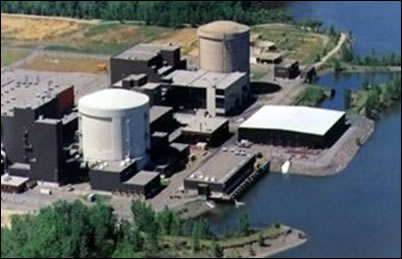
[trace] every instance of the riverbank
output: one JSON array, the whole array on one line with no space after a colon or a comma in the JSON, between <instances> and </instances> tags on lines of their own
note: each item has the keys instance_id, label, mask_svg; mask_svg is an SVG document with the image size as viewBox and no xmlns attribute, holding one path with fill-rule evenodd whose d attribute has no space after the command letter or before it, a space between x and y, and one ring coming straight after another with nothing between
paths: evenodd
<instances>
[{"instance_id":1,"label":"riverbank","mask_svg":"<svg viewBox=\"0 0 402 259\"><path fill-rule=\"evenodd\" d=\"M274 256L296 248L301 246L308 242L308 239L303 239L299 237L306 235L305 234L305 233L298 230L293 230L293 232L289 235L285 237L281 240L277 240L277 243L275 242L269 247L265 249L264 248L257 254L259 255L253 258L269 258Z\"/></svg>"},{"instance_id":2,"label":"riverbank","mask_svg":"<svg viewBox=\"0 0 402 259\"><path fill-rule=\"evenodd\" d=\"M268 258L290 250L296 248L305 244L308 240L307 235L302 231L286 226L280 226L279 232L274 234L265 234L261 237L258 233L248 239L238 243L234 246L225 247L225 242L221 244L224 251L225 258ZM264 232L269 232L273 230L269 229ZM231 240L227 242L232 242L236 240Z\"/></svg>"},{"instance_id":3,"label":"riverbank","mask_svg":"<svg viewBox=\"0 0 402 259\"><path fill-rule=\"evenodd\" d=\"M326 150L309 150L300 148L295 149L276 147L270 147L269 151L272 155L271 172L281 173L281 168L284 162L291 158L291 166L288 174L317 177L325 177L335 175L341 173L346 168L366 142L367 142L374 132L375 128L375 123L367 118L359 117L353 124L331 148Z\"/></svg>"}]
</instances>

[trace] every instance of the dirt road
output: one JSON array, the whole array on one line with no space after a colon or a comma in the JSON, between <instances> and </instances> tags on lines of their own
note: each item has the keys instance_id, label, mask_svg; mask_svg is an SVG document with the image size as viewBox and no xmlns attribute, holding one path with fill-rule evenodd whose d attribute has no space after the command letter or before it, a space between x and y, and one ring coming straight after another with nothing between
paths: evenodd
<instances>
[{"instance_id":1,"label":"dirt road","mask_svg":"<svg viewBox=\"0 0 402 259\"><path fill-rule=\"evenodd\" d=\"M333 49L324 57L318 62L314 64L314 67L318 70L329 61L329 60L340 52L344 44L346 43L347 39L348 38L346 33L341 33L341 36L336 47Z\"/></svg>"}]
</instances>

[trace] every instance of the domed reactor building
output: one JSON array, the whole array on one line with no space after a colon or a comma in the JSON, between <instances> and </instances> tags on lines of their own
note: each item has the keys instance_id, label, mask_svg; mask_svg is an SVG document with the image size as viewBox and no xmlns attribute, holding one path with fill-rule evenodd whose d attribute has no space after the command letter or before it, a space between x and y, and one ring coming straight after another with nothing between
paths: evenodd
<instances>
[{"instance_id":1,"label":"domed reactor building","mask_svg":"<svg viewBox=\"0 0 402 259\"><path fill-rule=\"evenodd\" d=\"M198 31L199 43L199 57L200 69L210 72L225 73L239 72L250 73L250 27L231 21L217 21L200 27Z\"/></svg>"},{"instance_id":2,"label":"domed reactor building","mask_svg":"<svg viewBox=\"0 0 402 259\"><path fill-rule=\"evenodd\" d=\"M119 192L144 194L146 196L153 190L160 185L160 177L157 173L142 171L149 162L150 148L150 100L147 95L136 92L123 89L105 89L80 98L78 106L80 118L79 122L80 128L80 142L84 161L89 169L89 176L91 187L96 190Z\"/></svg>"}]
</instances>

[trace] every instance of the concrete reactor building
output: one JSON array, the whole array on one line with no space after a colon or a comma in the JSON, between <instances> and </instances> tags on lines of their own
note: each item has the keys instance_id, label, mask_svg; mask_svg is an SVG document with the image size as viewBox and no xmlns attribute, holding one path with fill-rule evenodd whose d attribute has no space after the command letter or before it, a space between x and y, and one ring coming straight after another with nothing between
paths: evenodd
<instances>
[{"instance_id":1,"label":"concrete reactor building","mask_svg":"<svg viewBox=\"0 0 402 259\"><path fill-rule=\"evenodd\" d=\"M146 95L131 91L120 89L107 89L85 96L79 100L79 106L82 146L84 160L88 162L101 161L122 161L126 159L136 159L138 169L144 168L148 161L148 152L150 148L149 115L149 99Z\"/></svg>"},{"instance_id":2,"label":"concrete reactor building","mask_svg":"<svg viewBox=\"0 0 402 259\"><path fill-rule=\"evenodd\" d=\"M250 27L230 21L216 21L200 27L198 31L199 41L199 45L200 69L210 72L230 73L235 72L241 72L250 73Z\"/></svg>"}]
</instances>

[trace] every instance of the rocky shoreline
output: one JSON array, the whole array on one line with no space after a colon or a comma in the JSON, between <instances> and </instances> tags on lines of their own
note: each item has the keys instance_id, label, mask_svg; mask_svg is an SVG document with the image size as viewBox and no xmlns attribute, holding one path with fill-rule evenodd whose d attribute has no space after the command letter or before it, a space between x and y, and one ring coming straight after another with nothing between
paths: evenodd
<instances>
[{"instance_id":1,"label":"rocky shoreline","mask_svg":"<svg viewBox=\"0 0 402 259\"><path fill-rule=\"evenodd\" d=\"M338 141L330 149L315 153L312 153L302 158L294 158L293 157L289 174L317 177L325 177L335 175L341 173L346 168L356 155L360 149L369 139L375 131L375 122L365 118L359 118L359 121L352 125ZM283 151L280 156L273 155L271 167L271 172L281 172L281 165L287 160L283 157ZM273 154L278 153L271 150ZM291 156L290 151L288 157Z\"/></svg>"}]
</instances>

